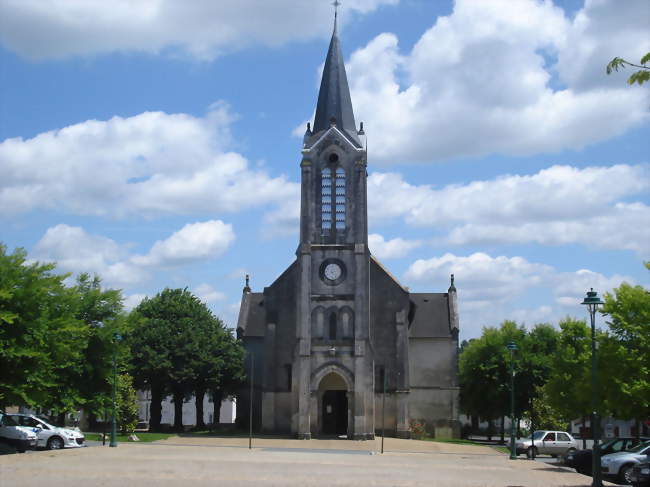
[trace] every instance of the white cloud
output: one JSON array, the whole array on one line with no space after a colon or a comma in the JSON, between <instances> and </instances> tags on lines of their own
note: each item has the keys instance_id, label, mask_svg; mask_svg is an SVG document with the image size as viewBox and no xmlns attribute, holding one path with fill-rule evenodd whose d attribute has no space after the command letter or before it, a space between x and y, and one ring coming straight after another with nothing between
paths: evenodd
<instances>
[{"instance_id":1,"label":"white cloud","mask_svg":"<svg viewBox=\"0 0 650 487\"><path fill-rule=\"evenodd\" d=\"M544 245L558 245L578 243L600 248L632 250L643 256L649 254L650 226L643 223L650 221L650 208L643 202L624 202L650 190L650 171L647 165L615 165L607 167L589 167L581 169L569 166L553 166L532 175L505 175L491 180L477 181L435 189L428 185L413 185L405 181L397 173L372 173L368 179L369 211L371 222L401 218L411 225L446 230L448 234L441 239L444 243L455 245L495 243L536 243Z\"/></svg>"},{"instance_id":2,"label":"white cloud","mask_svg":"<svg viewBox=\"0 0 650 487\"><path fill-rule=\"evenodd\" d=\"M194 289L194 293L199 299L205 303L212 303L224 300L227 296L223 293L214 289L210 284L204 283L199 285Z\"/></svg>"},{"instance_id":3,"label":"white cloud","mask_svg":"<svg viewBox=\"0 0 650 487\"><path fill-rule=\"evenodd\" d=\"M412 250L422 245L421 241L407 240L400 238L396 238L386 241L382 235L376 234L368 234L368 243L371 253L380 259L388 259L404 257Z\"/></svg>"},{"instance_id":4,"label":"white cloud","mask_svg":"<svg viewBox=\"0 0 650 487\"><path fill-rule=\"evenodd\" d=\"M154 54L167 51L179 52L200 60L210 60L222 53L257 44L273 46L296 40L304 40L327 35L331 30L332 9L328 2L296 0L240 0L236 2L201 0L182 2L175 0L117 0L109 3L98 0L71 1L67 0L51 0L47 2L30 0L3 0L1 8L0 41L10 49L32 59L59 58L74 55L88 55L116 51L139 51ZM360 14L371 12L382 5L396 4L400 0L347 0L342 11L342 22L346 19L349 12Z\"/></svg>"},{"instance_id":5,"label":"white cloud","mask_svg":"<svg viewBox=\"0 0 650 487\"><path fill-rule=\"evenodd\" d=\"M132 264L129 260L127 248L106 237L90 234L80 227L76 227L60 224L48 229L36 245L30 255L34 260L56 262L58 270L75 274L84 272L97 274L102 278L105 285L119 287L132 285L145 281L151 277L148 271Z\"/></svg>"},{"instance_id":6,"label":"white cloud","mask_svg":"<svg viewBox=\"0 0 650 487\"><path fill-rule=\"evenodd\" d=\"M153 272L160 269L183 265L215 258L223 254L236 238L230 225L217 220L186 225L165 240L157 241L146 255L131 254L127 245L122 245L109 238L88 233L83 228L60 224L48 229L29 255L33 260L56 262L58 270L75 274L85 272L97 274L103 279L104 284L110 287L129 287L151 280ZM213 299L217 298L216 290L212 293L202 287L198 291Z\"/></svg>"},{"instance_id":7,"label":"white cloud","mask_svg":"<svg viewBox=\"0 0 650 487\"><path fill-rule=\"evenodd\" d=\"M452 14L436 18L436 23L423 34L410 53L400 55L397 36L385 32L351 55L348 72L357 120L364 120L373 162L386 165L404 162L429 162L457 157L480 156L493 153L524 155L574 149L615 136L648 120L649 92L645 87L629 87L621 76L608 80L603 68L613 57L627 52L624 46L635 46L629 56L635 60L650 49L647 33L648 3L644 0L631 0L622 4L613 0L589 1L572 23L553 2L532 0L456 0ZM601 26L605 24L611 35L602 35ZM556 70L555 58L561 60ZM557 83L556 74L564 84Z\"/></svg>"},{"instance_id":8,"label":"white cloud","mask_svg":"<svg viewBox=\"0 0 650 487\"><path fill-rule=\"evenodd\" d=\"M185 225L182 229L176 232L166 239L155 243L148 254L143 256L134 256L130 259L136 264L144 266L159 266L182 265L189 262L217 257L225 252L235 239L235 235L230 224L226 224L218 219L205 222L199 222Z\"/></svg>"},{"instance_id":9,"label":"white cloud","mask_svg":"<svg viewBox=\"0 0 650 487\"><path fill-rule=\"evenodd\" d=\"M38 209L55 209L82 215L111 216L175 214L233 212L248 208L281 202L296 192L297 184L287 181L285 177L270 177L265 171L249 169L246 159L239 154L226 151L230 141L229 126L234 117L224 103L216 103L203 119L188 115L148 112L128 118L115 117L107 121L90 120L55 131L42 133L31 139L13 138L0 142L0 213L12 214Z\"/></svg>"},{"instance_id":10,"label":"white cloud","mask_svg":"<svg viewBox=\"0 0 650 487\"><path fill-rule=\"evenodd\" d=\"M126 311L130 311L139 305L141 301L148 296L145 294L139 294L135 294L127 295L124 299L124 307Z\"/></svg>"},{"instance_id":11,"label":"white cloud","mask_svg":"<svg viewBox=\"0 0 650 487\"><path fill-rule=\"evenodd\" d=\"M545 264L531 262L521 257L493 256L483 253L475 253L468 256L460 256L449 253L439 257L417 260L406 270L404 282L413 289L423 288L439 291L446 289L449 284L449 275L453 273L458 294L461 325L461 332L464 337L479 336L482 326L495 326L507 318L531 325L541 322L557 322L566 315L585 316L579 303L584 298L586 291L593 287L601 295L626 281L633 284L634 280L628 276L616 275L607 276L594 271L583 269L571 272L564 272ZM536 293L535 305L529 308L525 307L528 302L527 293Z\"/></svg>"}]
</instances>

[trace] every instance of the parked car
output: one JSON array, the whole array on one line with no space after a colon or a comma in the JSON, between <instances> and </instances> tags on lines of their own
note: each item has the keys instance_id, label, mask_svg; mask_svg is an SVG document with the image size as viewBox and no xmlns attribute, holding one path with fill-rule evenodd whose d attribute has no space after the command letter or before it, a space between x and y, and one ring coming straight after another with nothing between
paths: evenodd
<instances>
[{"instance_id":1,"label":"parked car","mask_svg":"<svg viewBox=\"0 0 650 487\"><path fill-rule=\"evenodd\" d=\"M37 447L46 448L51 450L84 446L85 439L84 435L80 431L53 426L42 419L33 415L17 414L10 414L9 416L21 426L32 428L37 428L40 430L37 435Z\"/></svg>"},{"instance_id":2,"label":"parked car","mask_svg":"<svg viewBox=\"0 0 650 487\"><path fill-rule=\"evenodd\" d=\"M564 455L576 451L578 445L576 441L568 432L542 430L533 432L532 438L523 439L516 441L516 448L517 454L525 453L530 458L534 450L535 455L542 454L547 454L555 457Z\"/></svg>"},{"instance_id":3,"label":"parked car","mask_svg":"<svg viewBox=\"0 0 650 487\"><path fill-rule=\"evenodd\" d=\"M13 447L18 453L24 453L26 450L35 448L37 441L37 433L31 428L21 426L8 415L3 412L0 412L0 441Z\"/></svg>"},{"instance_id":4,"label":"parked car","mask_svg":"<svg viewBox=\"0 0 650 487\"><path fill-rule=\"evenodd\" d=\"M619 482L628 484L631 483L631 472L633 467L637 464L647 460L647 456L650 452L650 441L646 441L627 451L618 452L606 455L601 458L602 473L606 476L611 477L615 477Z\"/></svg>"},{"instance_id":5,"label":"parked car","mask_svg":"<svg viewBox=\"0 0 650 487\"><path fill-rule=\"evenodd\" d=\"M592 448L569 453L565 456L564 461L565 465L574 469L579 473L586 475L592 475L592 461L593 455ZM628 450L634 447L641 442L650 441L650 438L643 437L639 439L627 437L621 437L608 440L604 442L600 445L600 453L601 457L615 452Z\"/></svg>"},{"instance_id":6,"label":"parked car","mask_svg":"<svg viewBox=\"0 0 650 487\"><path fill-rule=\"evenodd\" d=\"M631 472L630 477L633 487L650 487L650 460L642 463L637 464L633 467Z\"/></svg>"}]
</instances>

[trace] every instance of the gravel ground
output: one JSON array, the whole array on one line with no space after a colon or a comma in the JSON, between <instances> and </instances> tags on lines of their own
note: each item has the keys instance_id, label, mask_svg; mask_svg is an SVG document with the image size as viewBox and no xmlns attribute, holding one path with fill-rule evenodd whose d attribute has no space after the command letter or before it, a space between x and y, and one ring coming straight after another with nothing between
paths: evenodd
<instances>
[{"instance_id":1,"label":"gravel ground","mask_svg":"<svg viewBox=\"0 0 650 487\"><path fill-rule=\"evenodd\" d=\"M116 448L85 448L53 452L47 451L29 455L7 455L0 458L0 486L83 485L131 487L162 487L188 484L197 487L220 485L229 486L324 486L374 486L493 487L588 487L590 478L540 462L522 460L510 461L507 456L485 447L386 438L384 455L375 453L379 442L360 442L340 440L310 440L254 439L254 449L249 451L247 438L173 438L154 443L121 444Z\"/></svg>"}]
</instances>

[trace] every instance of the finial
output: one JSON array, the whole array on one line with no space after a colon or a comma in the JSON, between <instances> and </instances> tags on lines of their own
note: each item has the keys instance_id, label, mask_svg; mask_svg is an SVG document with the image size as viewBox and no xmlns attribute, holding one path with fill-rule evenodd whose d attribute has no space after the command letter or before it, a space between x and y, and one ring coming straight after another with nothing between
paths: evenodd
<instances>
[{"instance_id":1,"label":"finial","mask_svg":"<svg viewBox=\"0 0 650 487\"><path fill-rule=\"evenodd\" d=\"M250 277L247 273L245 276L245 286L243 291L246 293L250 292L251 290L249 284Z\"/></svg>"},{"instance_id":2,"label":"finial","mask_svg":"<svg viewBox=\"0 0 650 487\"><path fill-rule=\"evenodd\" d=\"M357 131L358 135L365 135L364 128L364 122L360 122L360 128L358 132Z\"/></svg>"},{"instance_id":3,"label":"finial","mask_svg":"<svg viewBox=\"0 0 650 487\"><path fill-rule=\"evenodd\" d=\"M335 33L337 29L337 24L338 8L341 4L342 3L337 0L333 0L335 1L331 4L335 7L334 29Z\"/></svg>"},{"instance_id":4,"label":"finial","mask_svg":"<svg viewBox=\"0 0 650 487\"><path fill-rule=\"evenodd\" d=\"M309 122L307 122L307 132L310 133L311 133L311 123Z\"/></svg>"},{"instance_id":5,"label":"finial","mask_svg":"<svg viewBox=\"0 0 650 487\"><path fill-rule=\"evenodd\" d=\"M455 279L454 274L451 274L451 282L449 290L455 292L456 290L454 283Z\"/></svg>"}]
</instances>

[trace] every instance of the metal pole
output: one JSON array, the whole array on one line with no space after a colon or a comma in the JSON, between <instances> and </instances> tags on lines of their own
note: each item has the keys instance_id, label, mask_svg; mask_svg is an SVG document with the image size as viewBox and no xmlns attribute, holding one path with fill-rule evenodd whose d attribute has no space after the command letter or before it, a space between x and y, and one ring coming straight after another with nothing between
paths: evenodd
<instances>
[{"instance_id":1,"label":"metal pole","mask_svg":"<svg viewBox=\"0 0 650 487\"><path fill-rule=\"evenodd\" d=\"M516 460L517 458L516 452L515 435L515 405L514 382L515 373L514 368L514 350L512 347L510 350L510 370L511 374L510 381L511 411L510 419L511 423L510 442L510 460Z\"/></svg>"},{"instance_id":2,"label":"metal pole","mask_svg":"<svg viewBox=\"0 0 650 487\"><path fill-rule=\"evenodd\" d=\"M596 305L589 305L589 310L591 321L591 349L592 353L591 368L592 402L592 432L594 440L592 456L592 487L602 487L602 478L600 460L600 450L599 441L600 433L598 411L598 403L597 390L598 386L597 375L596 345L595 324L595 319Z\"/></svg>"},{"instance_id":3,"label":"metal pole","mask_svg":"<svg viewBox=\"0 0 650 487\"><path fill-rule=\"evenodd\" d=\"M384 368L383 375L383 384L382 407L382 432L381 451L382 455L384 452L384 447L385 425L385 409L386 387L386 372Z\"/></svg>"},{"instance_id":4,"label":"metal pole","mask_svg":"<svg viewBox=\"0 0 650 487\"><path fill-rule=\"evenodd\" d=\"M253 391L254 369L254 354L251 353L251 362L250 385L250 389L249 412L249 449L252 449L252 440L253 418Z\"/></svg>"},{"instance_id":5,"label":"metal pole","mask_svg":"<svg viewBox=\"0 0 650 487\"><path fill-rule=\"evenodd\" d=\"M116 375L117 377L116 370L117 370L116 363L116 358L117 352L118 351L114 350L113 357L113 377L112 400L112 407L111 433L109 447L117 447L116 434L116 380L117 382Z\"/></svg>"}]
</instances>

